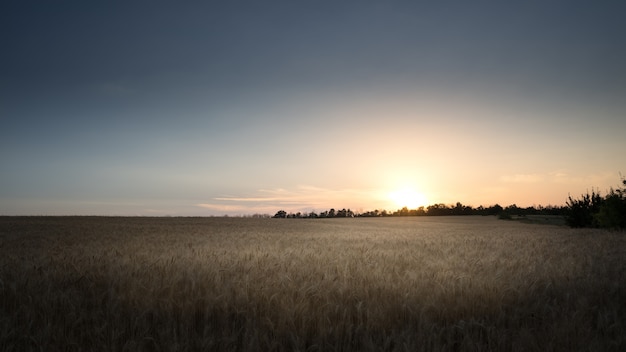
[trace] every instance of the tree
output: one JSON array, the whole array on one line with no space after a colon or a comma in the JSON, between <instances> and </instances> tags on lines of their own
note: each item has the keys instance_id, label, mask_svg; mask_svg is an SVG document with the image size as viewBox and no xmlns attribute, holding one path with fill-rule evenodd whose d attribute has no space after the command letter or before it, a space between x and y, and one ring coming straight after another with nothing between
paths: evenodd
<instances>
[{"instance_id":1,"label":"tree","mask_svg":"<svg viewBox=\"0 0 626 352\"><path fill-rule=\"evenodd\" d=\"M394 215L399 216L407 216L409 215L409 211L407 207L406 206L394 213Z\"/></svg>"},{"instance_id":2,"label":"tree","mask_svg":"<svg viewBox=\"0 0 626 352\"><path fill-rule=\"evenodd\" d=\"M287 212L283 210L280 210L272 217L277 218L286 218L287 216Z\"/></svg>"},{"instance_id":3,"label":"tree","mask_svg":"<svg viewBox=\"0 0 626 352\"><path fill-rule=\"evenodd\" d=\"M434 204L427 207L427 215L433 216L437 216L450 215L450 210L445 204L441 203L437 204Z\"/></svg>"},{"instance_id":4,"label":"tree","mask_svg":"<svg viewBox=\"0 0 626 352\"><path fill-rule=\"evenodd\" d=\"M600 205L599 210L596 214L593 215L596 224L600 227L614 229L626 229L626 179L622 179L623 188L615 190L611 188L608 194Z\"/></svg>"},{"instance_id":5,"label":"tree","mask_svg":"<svg viewBox=\"0 0 626 352\"><path fill-rule=\"evenodd\" d=\"M597 225L594 221L594 214L598 213L603 199L599 193L597 193L592 188L592 194L587 193L583 195L582 194L580 199L574 199L570 196L568 196L567 207L568 205L568 214L566 220L567 224L572 227L597 227Z\"/></svg>"},{"instance_id":6,"label":"tree","mask_svg":"<svg viewBox=\"0 0 626 352\"><path fill-rule=\"evenodd\" d=\"M600 193L592 189L592 192L582 195L580 199L574 199L570 196L568 197L566 221L569 226L574 227L597 227L613 229L626 229L626 179L622 178L622 188L613 189L612 187L606 196L602 197Z\"/></svg>"},{"instance_id":7,"label":"tree","mask_svg":"<svg viewBox=\"0 0 626 352\"><path fill-rule=\"evenodd\" d=\"M496 204L486 209L485 215L499 215L504 210L503 207L498 204Z\"/></svg>"}]
</instances>

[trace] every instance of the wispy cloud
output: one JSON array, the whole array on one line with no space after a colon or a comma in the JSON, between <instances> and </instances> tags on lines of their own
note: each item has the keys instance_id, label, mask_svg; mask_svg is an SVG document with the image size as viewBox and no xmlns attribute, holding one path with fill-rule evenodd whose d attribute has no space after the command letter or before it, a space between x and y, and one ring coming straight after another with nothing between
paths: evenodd
<instances>
[{"instance_id":1,"label":"wispy cloud","mask_svg":"<svg viewBox=\"0 0 626 352\"><path fill-rule=\"evenodd\" d=\"M504 175L499 178L500 182L504 184L536 184L538 183L566 186L599 187L609 187L614 184L619 180L617 172L602 172L585 174L577 173L572 173L566 170L558 170L542 173L517 174L509 175Z\"/></svg>"},{"instance_id":2,"label":"wispy cloud","mask_svg":"<svg viewBox=\"0 0 626 352\"><path fill-rule=\"evenodd\" d=\"M605 185L609 185L616 184L619 179L619 174L615 172L601 172L589 174L572 174L566 171L557 171L548 174L551 181L564 184L585 185L588 187L601 187Z\"/></svg>"},{"instance_id":3,"label":"wispy cloud","mask_svg":"<svg viewBox=\"0 0 626 352\"><path fill-rule=\"evenodd\" d=\"M543 182L545 179L545 175L537 174L516 174L512 175L505 175L500 177L500 182L511 183L534 183Z\"/></svg>"},{"instance_id":4,"label":"wispy cloud","mask_svg":"<svg viewBox=\"0 0 626 352\"><path fill-rule=\"evenodd\" d=\"M336 207L357 209L362 208L375 208L384 201L383 192L375 189L336 189L324 188L308 185L300 185L293 189L278 188L272 189L259 189L254 194L221 196L213 198L210 202L196 204L200 207L220 212L238 213L273 212L282 209L289 211L317 211Z\"/></svg>"},{"instance_id":5,"label":"wispy cloud","mask_svg":"<svg viewBox=\"0 0 626 352\"><path fill-rule=\"evenodd\" d=\"M277 201L278 199L279 198L267 197L245 197L229 196L225 196L223 197L218 197L214 198L215 200L222 201L243 202L260 202Z\"/></svg>"},{"instance_id":6,"label":"wispy cloud","mask_svg":"<svg viewBox=\"0 0 626 352\"><path fill-rule=\"evenodd\" d=\"M558 170L549 172L541 173L515 174L509 175L504 175L499 178L500 182L505 183L522 183L526 184L541 183L550 183L574 185L587 185L587 187L592 187L615 183L615 180L618 180L618 174L611 172L604 172L588 174L573 174L565 170Z\"/></svg>"},{"instance_id":7,"label":"wispy cloud","mask_svg":"<svg viewBox=\"0 0 626 352\"><path fill-rule=\"evenodd\" d=\"M239 212L247 210L247 208L243 206L237 205L214 204L209 203L200 203L195 205L199 207L217 211L222 212Z\"/></svg>"}]
</instances>

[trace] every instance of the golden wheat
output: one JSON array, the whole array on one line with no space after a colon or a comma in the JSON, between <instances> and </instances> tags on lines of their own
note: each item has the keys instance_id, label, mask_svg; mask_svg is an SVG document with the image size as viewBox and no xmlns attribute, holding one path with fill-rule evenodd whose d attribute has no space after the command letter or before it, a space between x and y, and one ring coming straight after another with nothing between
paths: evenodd
<instances>
[{"instance_id":1,"label":"golden wheat","mask_svg":"<svg viewBox=\"0 0 626 352\"><path fill-rule=\"evenodd\" d=\"M129 351L211 350L220 351L522 351L623 350L626 345L626 237L623 233L534 225L496 220L492 217L327 219L163 218L47 217L0 217L0 349L4 351L66 350Z\"/></svg>"}]
</instances>

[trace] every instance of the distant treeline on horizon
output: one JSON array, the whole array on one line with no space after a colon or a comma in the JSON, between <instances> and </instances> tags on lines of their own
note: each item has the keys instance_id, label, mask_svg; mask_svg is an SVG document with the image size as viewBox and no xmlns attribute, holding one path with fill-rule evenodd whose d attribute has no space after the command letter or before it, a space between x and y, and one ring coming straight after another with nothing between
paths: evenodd
<instances>
[{"instance_id":1,"label":"distant treeline on horizon","mask_svg":"<svg viewBox=\"0 0 626 352\"><path fill-rule=\"evenodd\" d=\"M620 187L612 188L604 196L599 192L593 189L579 198L573 198L569 196L565 206L532 206L523 208L513 204L504 208L498 204L488 207L480 206L476 208L457 202L456 205L436 204L415 209L403 208L393 212L378 210L356 213L349 209L342 209L338 211L331 209L318 214L314 212L306 213L288 213L282 209L272 217L277 218L324 218L347 217L374 217L407 216L485 215L496 215L501 219L510 219L514 216L545 215L563 216L565 223L571 227L580 228L586 227L616 230L626 230L626 178L622 177Z\"/></svg>"},{"instance_id":2,"label":"distant treeline on horizon","mask_svg":"<svg viewBox=\"0 0 626 352\"><path fill-rule=\"evenodd\" d=\"M485 216L492 215L524 216L529 215L567 215L568 206L540 206L519 207L515 204L503 207L498 204L487 207L482 206L474 207L457 202L456 205L436 204L425 207L421 207L414 209L410 209L404 207L395 211L381 210L377 210L362 212L355 212L350 209L344 209L338 210L332 209L318 213L314 212L299 212L293 213L280 210L272 217L277 218L334 218L357 217L380 217L403 216L444 216L467 215L481 215Z\"/></svg>"}]
</instances>

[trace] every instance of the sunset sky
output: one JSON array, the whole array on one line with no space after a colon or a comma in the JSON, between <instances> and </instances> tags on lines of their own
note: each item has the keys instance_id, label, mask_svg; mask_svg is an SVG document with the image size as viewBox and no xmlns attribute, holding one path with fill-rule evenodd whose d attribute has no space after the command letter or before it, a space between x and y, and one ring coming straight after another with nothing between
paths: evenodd
<instances>
[{"instance_id":1,"label":"sunset sky","mask_svg":"<svg viewBox=\"0 0 626 352\"><path fill-rule=\"evenodd\" d=\"M0 3L0 215L232 215L350 208L354 210L397 209L404 203L411 205L461 202L468 205L558 205L593 188L603 192L620 184L620 173L626 174L626 4L622 1L176 1L7 1Z\"/></svg>"}]
</instances>

